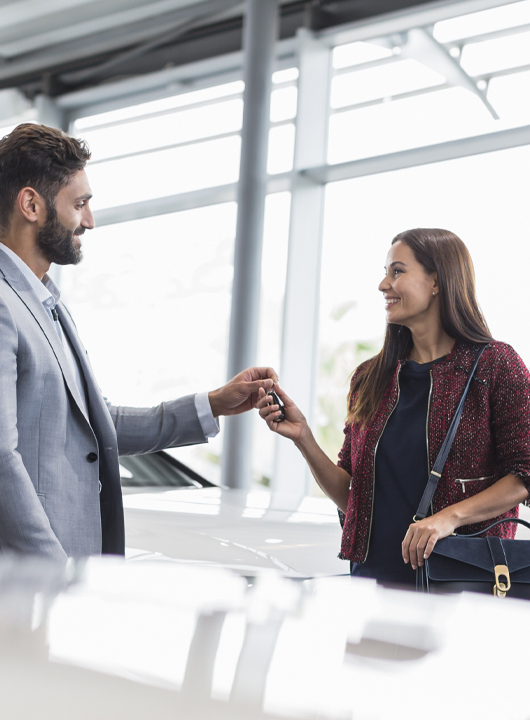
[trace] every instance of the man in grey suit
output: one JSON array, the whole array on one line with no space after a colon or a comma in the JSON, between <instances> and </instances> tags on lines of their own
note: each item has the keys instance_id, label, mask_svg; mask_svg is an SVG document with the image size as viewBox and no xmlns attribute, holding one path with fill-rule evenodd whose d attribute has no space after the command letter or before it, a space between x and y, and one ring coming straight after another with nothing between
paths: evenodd
<instances>
[{"instance_id":1,"label":"man in grey suit","mask_svg":"<svg viewBox=\"0 0 530 720\"><path fill-rule=\"evenodd\" d=\"M68 311L60 301L60 293L47 274L51 263L76 264L82 259L81 236L95 225L90 207L91 192L84 168L91 154L85 144L53 128L24 123L0 141L0 549L37 554L60 560L100 553L123 554L125 547L123 513L118 456L152 452L169 447L205 442L218 431L217 416L242 413L255 405L259 387L269 389L277 378L272 368L250 368L216 391L176 399L153 408L116 407L105 401L98 387L87 356Z\"/></svg>"}]
</instances>

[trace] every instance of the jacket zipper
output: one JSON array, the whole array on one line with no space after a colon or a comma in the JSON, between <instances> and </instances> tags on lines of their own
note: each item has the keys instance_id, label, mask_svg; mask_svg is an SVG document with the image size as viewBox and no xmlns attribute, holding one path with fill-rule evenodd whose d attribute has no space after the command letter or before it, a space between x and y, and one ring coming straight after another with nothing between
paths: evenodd
<instances>
[{"instance_id":1,"label":"jacket zipper","mask_svg":"<svg viewBox=\"0 0 530 720\"><path fill-rule=\"evenodd\" d=\"M429 438L428 434L429 428L429 421L431 400L433 388L433 376L432 369L430 369L430 388L429 392L427 412L426 421L426 438L427 460L428 477L430 476L431 470L429 448ZM430 505L431 511L431 515L435 514L434 513L433 508L433 502L432 499Z\"/></svg>"},{"instance_id":2,"label":"jacket zipper","mask_svg":"<svg viewBox=\"0 0 530 720\"><path fill-rule=\"evenodd\" d=\"M382 430L379 436L374 450L373 463L372 495L369 531L365 556L364 557L363 562L365 562L368 555L370 543L373 518L375 491L375 464L376 454L380 440L383 434L387 424L395 409L399 401L400 395L399 375L401 370L401 365L398 370L397 381L397 399L392 409L385 422Z\"/></svg>"},{"instance_id":3,"label":"jacket zipper","mask_svg":"<svg viewBox=\"0 0 530 720\"><path fill-rule=\"evenodd\" d=\"M492 479L493 476L484 476L482 477L477 478L461 479L455 479L455 483L460 483L462 488L462 492L465 493L466 490L465 485L466 483L473 482L483 481L487 480Z\"/></svg>"}]
</instances>

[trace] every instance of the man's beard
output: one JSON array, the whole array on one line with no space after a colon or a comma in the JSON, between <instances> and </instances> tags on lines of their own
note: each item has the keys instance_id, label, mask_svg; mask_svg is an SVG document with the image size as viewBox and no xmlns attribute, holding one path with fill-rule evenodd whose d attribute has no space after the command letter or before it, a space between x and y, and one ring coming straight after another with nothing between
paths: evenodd
<instances>
[{"instance_id":1,"label":"man's beard","mask_svg":"<svg viewBox=\"0 0 530 720\"><path fill-rule=\"evenodd\" d=\"M55 263L59 265L77 265L82 259L83 255L80 247L74 243L74 235L82 235L85 229L79 226L75 231L71 231L59 221L54 205L47 203L47 218L44 224L38 231L36 238L36 243L42 254L50 263Z\"/></svg>"}]
</instances>

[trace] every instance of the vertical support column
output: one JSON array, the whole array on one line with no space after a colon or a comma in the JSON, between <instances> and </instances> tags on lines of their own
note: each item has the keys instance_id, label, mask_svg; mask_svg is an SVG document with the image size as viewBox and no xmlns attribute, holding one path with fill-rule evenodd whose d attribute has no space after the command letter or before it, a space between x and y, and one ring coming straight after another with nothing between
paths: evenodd
<instances>
[{"instance_id":1,"label":"vertical support column","mask_svg":"<svg viewBox=\"0 0 530 720\"><path fill-rule=\"evenodd\" d=\"M37 111L37 118L39 123L64 130L66 133L68 130L68 121L64 112L53 99L43 93L35 98L35 104Z\"/></svg>"},{"instance_id":2,"label":"vertical support column","mask_svg":"<svg viewBox=\"0 0 530 720\"><path fill-rule=\"evenodd\" d=\"M245 88L240 169L238 188L238 210L234 259L234 270L228 363L228 378L256 363L261 275L261 263L267 172L268 140L270 120L271 79L278 22L278 0L247 0L243 42L245 56L244 71ZM226 418L222 463L222 483L230 487L247 487L251 480L252 420L249 414Z\"/></svg>"},{"instance_id":3,"label":"vertical support column","mask_svg":"<svg viewBox=\"0 0 530 720\"><path fill-rule=\"evenodd\" d=\"M331 74L331 48L314 38L313 32L301 28L298 32L299 52L298 105L291 209L289 247L280 374L281 385L300 408L311 425L313 419L318 357L317 353L322 230L325 188L304 176L301 169L326 164ZM277 436L272 489L301 495L309 490L310 473L301 455L293 444Z\"/></svg>"}]
</instances>

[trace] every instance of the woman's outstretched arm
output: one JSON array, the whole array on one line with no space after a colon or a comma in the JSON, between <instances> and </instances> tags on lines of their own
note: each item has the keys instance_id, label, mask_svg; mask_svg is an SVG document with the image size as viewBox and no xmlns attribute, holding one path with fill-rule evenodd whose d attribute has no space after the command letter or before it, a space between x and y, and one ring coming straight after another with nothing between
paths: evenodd
<instances>
[{"instance_id":1,"label":"woman's outstretched arm","mask_svg":"<svg viewBox=\"0 0 530 720\"><path fill-rule=\"evenodd\" d=\"M316 481L321 488L335 503L342 512L346 512L349 494L350 476L347 471L334 464L317 443L308 425L305 417L294 403L283 391L279 386L275 385L274 390L284 404L285 421L277 422L280 412L278 405L273 404L272 398L266 395L264 390L260 388L257 405L260 415L266 422L272 431L293 441L304 457Z\"/></svg>"}]
</instances>

